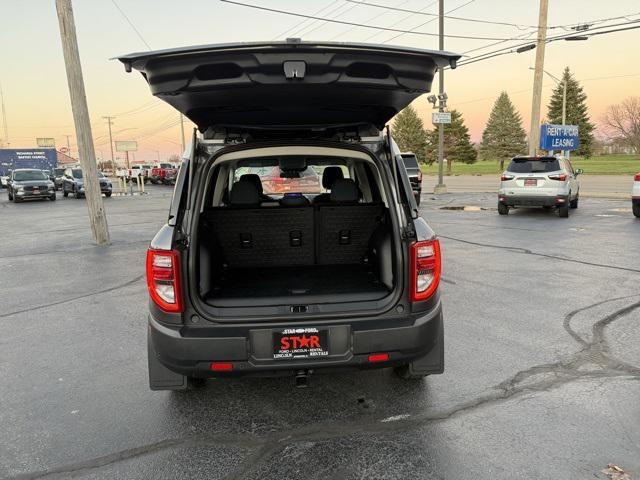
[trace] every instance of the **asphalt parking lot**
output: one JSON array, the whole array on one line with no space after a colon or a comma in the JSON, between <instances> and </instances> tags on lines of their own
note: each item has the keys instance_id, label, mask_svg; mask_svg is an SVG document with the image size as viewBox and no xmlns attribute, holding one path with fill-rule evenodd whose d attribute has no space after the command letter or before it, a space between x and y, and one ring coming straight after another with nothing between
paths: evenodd
<instances>
[{"instance_id":1,"label":"asphalt parking lot","mask_svg":"<svg viewBox=\"0 0 640 480\"><path fill-rule=\"evenodd\" d=\"M609 478L602 471L611 463L640 479L640 256L638 252L640 221L633 217L628 199L584 198L568 220L544 210L518 210L505 217L497 215L495 194L457 193L439 196L424 194L421 210L441 237L444 257L443 295L446 335L446 374L409 384L386 370L311 377L309 389L294 389L292 378L215 380L196 392L151 392L147 387L144 262L146 246L165 218L171 192L169 187L151 186L147 196L105 199L113 244L108 249L92 246L84 200L59 198L57 202L8 203L5 191L0 193L1 242L0 265L0 477L4 478L313 479L340 478L511 479L515 478L564 479Z\"/></svg>"}]
</instances>

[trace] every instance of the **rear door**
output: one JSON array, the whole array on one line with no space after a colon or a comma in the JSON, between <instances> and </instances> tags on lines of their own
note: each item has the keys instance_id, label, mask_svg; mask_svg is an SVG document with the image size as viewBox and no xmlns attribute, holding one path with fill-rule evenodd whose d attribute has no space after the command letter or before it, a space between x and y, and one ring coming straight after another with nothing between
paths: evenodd
<instances>
[{"instance_id":1,"label":"rear door","mask_svg":"<svg viewBox=\"0 0 640 480\"><path fill-rule=\"evenodd\" d=\"M386 46L334 43L308 43L296 41L290 42L214 45L130 54L118 57L128 71L139 70L147 81L153 94L171 105L193 121L202 132L213 126L292 129L371 124L381 130L392 117L418 97L429 90L437 69L455 65L460 56L453 53Z\"/></svg>"}]
</instances>

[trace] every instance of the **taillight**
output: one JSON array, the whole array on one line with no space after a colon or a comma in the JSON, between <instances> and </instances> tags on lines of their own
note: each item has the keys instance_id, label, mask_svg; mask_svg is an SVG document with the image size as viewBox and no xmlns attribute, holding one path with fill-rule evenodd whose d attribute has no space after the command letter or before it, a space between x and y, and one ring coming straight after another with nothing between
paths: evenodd
<instances>
[{"instance_id":1,"label":"taillight","mask_svg":"<svg viewBox=\"0 0 640 480\"><path fill-rule=\"evenodd\" d=\"M567 175L565 174L558 174L556 175L549 175L548 178L552 180L561 181L566 181L567 177Z\"/></svg>"},{"instance_id":2,"label":"taillight","mask_svg":"<svg viewBox=\"0 0 640 480\"><path fill-rule=\"evenodd\" d=\"M437 289L440 282L441 270L441 254L439 241L437 239L426 241L418 241L411 245L411 301L424 301L431 297Z\"/></svg>"},{"instance_id":3,"label":"taillight","mask_svg":"<svg viewBox=\"0 0 640 480\"><path fill-rule=\"evenodd\" d=\"M505 181L512 180L515 178L513 175L503 174L501 177L501 181Z\"/></svg>"},{"instance_id":4,"label":"taillight","mask_svg":"<svg viewBox=\"0 0 640 480\"><path fill-rule=\"evenodd\" d=\"M150 249L147 251L146 268L147 284L150 296L153 302L162 310L169 313L177 313L182 312L183 307L182 303L180 277L179 252L172 250L158 250Z\"/></svg>"},{"instance_id":5,"label":"taillight","mask_svg":"<svg viewBox=\"0 0 640 480\"><path fill-rule=\"evenodd\" d=\"M640 181L640 173L637 173L634 177L634 181Z\"/></svg>"}]
</instances>

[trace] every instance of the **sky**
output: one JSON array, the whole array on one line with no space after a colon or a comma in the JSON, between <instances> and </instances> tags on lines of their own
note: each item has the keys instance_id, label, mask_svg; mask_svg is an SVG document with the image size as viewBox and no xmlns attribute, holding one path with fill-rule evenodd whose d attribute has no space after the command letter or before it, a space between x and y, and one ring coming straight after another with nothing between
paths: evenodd
<instances>
[{"instance_id":1,"label":"sky","mask_svg":"<svg viewBox=\"0 0 640 480\"><path fill-rule=\"evenodd\" d=\"M126 73L120 62L109 59L120 54L148 50L135 28L152 49L159 49L202 44L274 40L294 36L308 41L321 40L384 43L437 50L437 37L407 33L402 35L378 29L335 24L256 10L211 0L75 0L73 4L81 59L97 158L109 160L110 154L106 116L113 116L114 140L137 140L139 147L135 160L155 161L181 152L181 137L178 112L152 96L139 73ZM66 146L68 134L72 155L77 152L73 122L54 0L0 0L0 12L3 20L0 32L0 82L4 95L9 145L13 148L35 146L35 137L54 137L57 147ZM545 70L559 77L567 65L584 87L591 119L598 124L607 106L640 94L640 33L640 29L594 37L582 42L557 41L546 45ZM493 103L501 91L507 91L523 119L524 129L528 130L530 114L535 49L524 53L505 55L445 72L445 85L450 107L462 112L473 141L479 141ZM534 32L529 26L537 24L539 0L445 0L445 8L452 16L512 23L517 26L500 26L446 19L444 33L452 35L509 38ZM411 14L355 4L346 0L238 0L244 3L379 27L437 33L437 18L424 15ZM626 15L630 17L611 22L619 23L640 18L640 2L636 0L550 0L549 13L549 36L567 33L561 26ZM507 43L472 52L468 52L496 41L446 38L444 49L471 56L513 44ZM432 0L366 0L370 3L437 14L438 4ZM424 95L414 104L429 129L431 108ZM545 75L542 117L555 82ZM186 121L185 130L188 139L193 125Z\"/></svg>"}]
</instances>

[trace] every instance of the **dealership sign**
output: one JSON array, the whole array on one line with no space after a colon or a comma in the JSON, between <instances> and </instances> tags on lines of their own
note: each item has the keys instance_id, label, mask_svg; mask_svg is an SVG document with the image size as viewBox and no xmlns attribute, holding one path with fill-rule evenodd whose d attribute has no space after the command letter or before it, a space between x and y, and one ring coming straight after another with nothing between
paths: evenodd
<instances>
[{"instance_id":1,"label":"dealership sign","mask_svg":"<svg viewBox=\"0 0 640 480\"><path fill-rule=\"evenodd\" d=\"M137 146L137 142L135 141L115 141L115 143L116 151L123 152L137 151L138 147Z\"/></svg>"},{"instance_id":2,"label":"dealership sign","mask_svg":"<svg viewBox=\"0 0 640 480\"><path fill-rule=\"evenodd\" d=\"M36 140L37 146L41 148L51 148L55 147L55 140L54 138L46 137L37 137Z\"/></svg>"},{"instance_id":3,"label":"dealership sign","mask_svg":"<svg viewBox=\"0 0 640 480\"><path fill-rule=\"evenodd\" d=\"M541 149L550 151L557 150L574 150L578 149L580 144L579 137L579 130L577 125L565 125L541 124L540 147Z\"/></svg>"}]
</instances>

